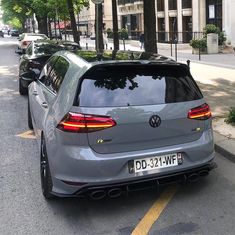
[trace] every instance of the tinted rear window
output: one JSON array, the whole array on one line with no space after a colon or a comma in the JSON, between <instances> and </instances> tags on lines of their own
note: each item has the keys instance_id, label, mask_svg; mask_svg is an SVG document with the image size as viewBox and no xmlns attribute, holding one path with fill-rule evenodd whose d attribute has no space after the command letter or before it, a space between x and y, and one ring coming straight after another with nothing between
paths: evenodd
<instances>
[{"instance_id":1,"label":"tinted rear window","mask_svg":"<svg viewBox=\"0 0 235 235\"><path fill-rule=\"evenodd\" d=\"M35 43L34 46L34 54L41 55L48 55L56 53L58 51L63 50L63 48L62 47L58 45L54 45L49 43Z\"/></svg>"},{"instance_id":2,"label":"tinted rear window","mask_svg":"<svg viewBox=\"0 0 235 235\"><path fill-rule=\"evenodd\" d=\"M80 89L80 93L78 99L79 106L90 107L110 107L121 106L144 105L149 105L171 103L190 101L203 98L197 86L191 77L187 69L182 66L168 66L160 65L162 66L144 65L130 65L128 66L110 66L97 68L87 72L84 76Z\"/></svg>"}]
</instances>

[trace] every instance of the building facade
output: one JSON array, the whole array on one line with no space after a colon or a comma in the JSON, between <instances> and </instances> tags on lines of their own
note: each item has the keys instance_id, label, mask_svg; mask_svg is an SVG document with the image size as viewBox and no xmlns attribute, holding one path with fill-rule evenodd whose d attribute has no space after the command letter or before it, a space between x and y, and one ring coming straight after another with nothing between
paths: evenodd
<instances>
[{"instance_id":1,"label":"building facade","mask_svg":"<svg viewBox=\"0 0 235 235\"><path fill-rule=\"evenodd\" d=\"M90 3L89 8L83 8L79 15L79 29L84 35L86 32L86 35L94 35L95 33L95 4L90 0ZM110 0L104 0L103 5L102 3L103 9L103 22L105 26L106 30L108 28L112 28L112 5Z\"/></svg>"},{"instance_id":2,"label":"building facade","mask_svg":"<svg viewBox=\"0 0 235 235\"><path fill-rule=\"evenodd\" d=\"M232 12L235 7L235 0L156 0L156 24L157 38L159 42L168 42L176 39L179 42L187 43L194 37L200 37L203 30L206 24L214 24L224 31L228 40L235 46L235 16ZM118 0L118 9L121 23L121 27L128 29L129 35L134 38L144 31L143 18L143 0Z\"/></svg>"}]
</instances>

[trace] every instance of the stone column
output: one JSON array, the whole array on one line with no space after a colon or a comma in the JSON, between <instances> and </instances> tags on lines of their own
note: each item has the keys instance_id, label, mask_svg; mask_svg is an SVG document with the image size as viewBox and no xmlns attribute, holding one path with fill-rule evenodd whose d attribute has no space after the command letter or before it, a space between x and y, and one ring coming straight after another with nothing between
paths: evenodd
<instances>
[{"instance_id":1,"label":"stone column","mask_svg":"<svg viewBox=\"0 0 235 235\"><path fill-rule=\"evenodd\" d=\"M169 12L168 0L165 0L164 2L165 6L164 4L165 12L165 29L166 35L165 40L168 41L169 41L169 15L168 10Z\"/></svg>"},{"instance_id":2,"label":"stone column","mask_svg":"<svg viewBox=\"0 0 235 235\"><path fill-rule=\"evenodd\" d=\"M181 42L182 42L183 38L182 31L183 33L182 16L182 0L178 0L177 3L177 21L178 33L179 31L178 36L178 41Z\"/></svg>"},{"instance_id":3,"label":"stone column","mask_svg":"<svg viewBox=\"0 0 235 235\"><path fill-rule=\"evenodd\" d=\"M193 32L197 32L201 31L199 29L200 22L199 21L199 13L200 15L199 6L199 1L201 0L192 0L192 28Z\"/></svg>"},{"instance_id":4,"label":"stone column","mask_svg":"<svg viewBox=\"0 0 235 235\"><path fill-rule=\"evenodd\" d=\"M206 1L204 0L199 0L199 31L203 31L203 29L206 25Z\"/></svg>"},{"instance_id":5,"label":"stone column","mask_svg":"<svg viewBox=\"0 0 235 235\"><path fill-rule=\"evenodd\" d=\"M231 7L231 1L229 0L223 0L222 3L222 29L228 33L231 33L226 31L230 31L231 27L230 28L231 15L231 11L228 10L233 8L229 8Z\"/></svg>"},{"instance_id":6,"label":"stone column","mask_svg":"<svg viewBox=\"0 0 235 235\"><path fill-rule=\"evenodd\" d=\"M157 4L157 0L155 0L155 5L156 19L156 30L158 33L158 17Z\"/></svg>"}]
</instances>

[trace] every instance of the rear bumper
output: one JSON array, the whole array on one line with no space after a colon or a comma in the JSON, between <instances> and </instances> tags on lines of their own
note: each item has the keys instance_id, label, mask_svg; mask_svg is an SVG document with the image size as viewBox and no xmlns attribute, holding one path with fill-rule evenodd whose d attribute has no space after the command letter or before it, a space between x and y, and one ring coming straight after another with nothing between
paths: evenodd
<instances>
[{"instance_id":1,"label":"rear bumper","mask_svg":"<svg viewBox=\"0 0 235 235\"><path fill-rule=\"evenodd\" d=\"M134 180L126 182L112 183L104 185L99 185L84 187L80 189L73 194L69 196L72 197L85 197L89 196L95 199L101 199L106 196L111 198L115 198L123 194L127 195L132 192L149 189L157 189L162 186L177 183L188 183L195 182L201 178L208 175L210 171L217 167L217 164L213 161L211 161L206 164L202 166L190 169L180 172L169 174L159 175L155 175L151 177ZM69 195L64 194L54 193L56 196L65 197Z\"/></svg>"},{"instance_id":2,"label":"rear bumper","mask_svg":"<svg viewBox=\"0 0 235 235\"><path fill-rule=\"evenodd\" d=\"M192 171L199 173L200 169L198 168L208 168L208 171L212 169L213 164L211 163L214 157L213 131L210 129L202 133L201 138L195 141L178 145L170 146L148 150L111 154L100 154L96 153L88 147L78 147L76 143L82 139L75 139L75 144L71 143L64 142L60 139L55 141L50 141L47 145L48 157L53 184L53 192L57 195L77 195L80 191L96 187L112 187L117 184L128 185L132 182L160 179L177 175L184 179L186 175ZM142 172L130 173L128 163L133 160L155 156L159 156L174 153L182 153L183 159L183 164L171 167Z\"/></svg>"}]
</instances>

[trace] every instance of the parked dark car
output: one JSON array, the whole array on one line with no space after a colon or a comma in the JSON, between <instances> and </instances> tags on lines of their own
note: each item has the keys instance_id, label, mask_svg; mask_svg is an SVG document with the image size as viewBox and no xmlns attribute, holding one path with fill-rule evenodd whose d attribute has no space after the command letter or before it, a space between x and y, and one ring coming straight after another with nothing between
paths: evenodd
<instances>
[{"instance_id":1,"label":"parked dark car","mask_svg":"<svg viewBox=\"0 0 235 235\"><path fill-rule=\"evenodd\" d=\"M58 51L63 50L75 51L76 50L80 48L80 46L76 43L72 42L60 41L61 42L46 40L38 40L36 41L32 41L29 45L25 51L23 51L23 54L20 59L19 72L19 92L22 96L23 95L27 94L28 86L33 80L33 77L38 76L42 68L46 62L51 56L53 54Z\"/></svg>"},{"instance_id":2,"label":"parked dark car","mask_svg":"<svg viewBox=\"0 0 235 235\"><path fill-rule=\"evenodd\" d=\"M172 182L193 182L206 175L217 165L213 162L214 150L211 111L203 96L191 75L188 66L158 55L139 52L106 52L101 55L91 51L78 51L74 53L61 51L54 54L44 66L38 79L29 85L28 122L29 127L34 129L40 153L40 165L42 192L45 197L49 198L55 195L63 197L74 196L89 196L94 199L101 199L105 197L114 198L131 191L155 187Z\"/></svg>"},{"instance_id":3,"label":"parked dark car","mask_svg":"<svg viewBox=\"0 0 235 235\"><path fill-rule=\"evenodd\" d=\"M1 29L0 32L0 37L4 37L4 33Z\"/></svg>"},{"instance_id":4,"label":"parked dark car","mask_svg":"<svg viewBox=\"0 0 235 235\"><path fill-rule=\"evenodd\" d=\"M14 29L13 28L10 32L11 36L14 37L19 37L19 31Z\"/></svg>"}]
</instances>

